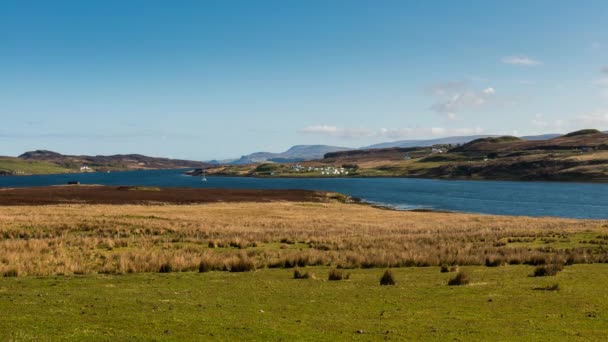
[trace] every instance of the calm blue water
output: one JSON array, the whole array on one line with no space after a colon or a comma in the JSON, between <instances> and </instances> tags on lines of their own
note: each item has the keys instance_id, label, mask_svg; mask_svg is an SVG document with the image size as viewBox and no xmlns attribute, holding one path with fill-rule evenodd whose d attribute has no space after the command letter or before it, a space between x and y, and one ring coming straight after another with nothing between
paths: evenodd
<instances>
[{"instance_id":1,"label":"calm blue water","mask_svg":"<svg viewBox=\"0 0 608 342\"><path fill-rule=\"evenodd\" d=\"M391 206L400 209L424 208L490 214L539 216L554 216L578 218L608 219L608 184L539 182L477 181L454 181L423 179L391 178L263 178L228 177L208 177L208 182L203 183L199 178L183 175L183 170L155 170L153 171L141 171L60 175L0 177L0 187L27 187L65 184L69 181L76 180L84 184L121 185L142 185L172 187L221 188L294 189L305 189L334 191L361 198L369 202Z\"/></svg>"}]
</instances>

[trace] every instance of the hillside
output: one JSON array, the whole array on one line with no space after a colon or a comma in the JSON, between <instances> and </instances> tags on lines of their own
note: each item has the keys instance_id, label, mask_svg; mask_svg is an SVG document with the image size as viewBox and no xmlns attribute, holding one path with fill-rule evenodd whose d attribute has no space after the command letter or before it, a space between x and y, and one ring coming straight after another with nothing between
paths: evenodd
<instances>
[{"instance_id":1,"label":"hillside","mask_svg":"<svg viewBox=\"0 0 608 342\"><path fill-rule=\"evenodd\" d=\"M460 179L583 181L608 182L608 134L593 130L583 130L548 139L530 140L509 136L480 138L459 146L446 144L427 147L396 147L329 152L322 158L297 163L257 164L217 167L206 170L206 174L253 176L295 177L407 177Z\"/></svg>"},{"instance_id":2,"label":"hillside","mask_svg":"<svg viewBox=\"0 0 608 342\"><path fill-rule=\"evenodd\" d=\"M82 172L131 170L142 169L198 168L210 166L208 164L195 161L151 157L137 154L103 156L101 155L95 156L79 155L81 156L65 155L56 152L44 150L28 151L17 157L0 157L0 175L16 175L39 174Z\"/></svg>"},{"instance_id":3,"label":"hillside","mask_svg":"<svg viewBox=\"0 0 608 342\"><path fill-rule=\"evenodd\" d=\"M497 138L484 138L475 140L456 148L451 151L455 152L473 152L488 151L493 152L516 151L544 150L548 151L555 150L599 149L608 149L608 134L600 132L596 130L583 130L545 140L525 140L517 138L511 139L505 139L505 137Z\"/></svg>"}]
</instances>

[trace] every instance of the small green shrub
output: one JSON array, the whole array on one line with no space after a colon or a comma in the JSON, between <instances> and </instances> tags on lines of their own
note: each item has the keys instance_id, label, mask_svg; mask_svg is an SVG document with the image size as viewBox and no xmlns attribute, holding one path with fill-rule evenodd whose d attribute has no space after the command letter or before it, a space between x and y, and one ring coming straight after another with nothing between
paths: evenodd
<instances>
[{"instance_id":1,"label":"small green shrub","mask_svg":"<svg viewBox=\"0 0 608 342\"><path fill-rule=\"evenodd\" d=\"M448 284L450 286L456 286L469 284L470 281L468 276L465 272L461 271L460 270L453 278L449 279Z\"/></svg>"},{"instance_id":2,"label":"small green shrub","mask_svg":"<svg viewBox=\"0 0 608 342\"><path fill-rule=\"evenodd\" d=\"M383 275L380 279L380 285L395 285L395 282L394 277L391 271L390 270L386 270Z\"/></svg>"}]
</instances>

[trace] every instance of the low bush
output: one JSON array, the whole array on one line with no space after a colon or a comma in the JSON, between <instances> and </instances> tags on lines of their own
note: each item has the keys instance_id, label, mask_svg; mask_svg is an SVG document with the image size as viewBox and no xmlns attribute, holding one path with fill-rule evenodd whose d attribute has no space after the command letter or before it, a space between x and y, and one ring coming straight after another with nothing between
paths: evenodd
<instances>
[{"instance_id":1,"label":"low bush","mask_svg":"<svg viewBox=\"0 0 608 342\"><path fill-rule=\"evenodd\" d=\"M339 270L334 268L335 269L330 270L328 277L328 280L333 281L338 281L343 279L343 275L342 271Z\"/></svg>"},{"instance_id":2,"label":"low bush","mask_svg":"<svg viewBox=\"0 0 608 342\"><path fill-rule=\"evenodd\" d=\"M390 270L386 270L383 275L380 279L380 285L395 285L395 282L394 277L391 271Z\"/></svg>"},{"instance_id":3,"label":"low bush","mask_svg":"<svg viewBox=\"0 0 608 342\"><path fill-rule=\"evenodd\" d=\"M311 276L309 272L303 272L298 269L295 269L293 273L294 280L295 279L307 279L311 278Z\"/></svg>"},{"instance_id":4,"label":"low bush","mask_svg":"<svg viewBox=\"0 0 608 342\"><path fill-rule=\"evenodd\" d=\"M563 269L562 265L555 264L552 264L548 265L541 265L536 267L531 275L532 277L553 276L554 276Z\"/></svg>"},{"instance_id":5,"label":"low bush","mask_svg":"<svg viewBox=\"0 0 608 342\"><path fill-rule=\"evenodd\" d=\"M502 264L502 260L498 259L494 259L486 258L485 263L486 267L497 267L501 265Z\"/></svg>"},{"instance_id":6,"label":"low bush","mask_svg":"<svg viewBox=\"0 0 608 342\"><path fill-rule=\"evenodd\" d=\"M250 258L242 256L232 260L230 264L230 272L242 272L255 271L255 266L253 262Z\"/></svg>"},{"instance_id":7,"label":"low bush","mask_svg":"<svg viewBox=\"0 0 608 342\"><path fill-rule=\"evenodd\" d=\"M201 273L208 272L213 270L213 265L209 262L205 261L201 261L199 265L199 272Z\"/></svg>"},{"instance_id":8,"label":"low bush","mask_svg":"<svg viewBox=\"0 0 608 342\"><path fill-rule=\"evenodd\" d=\"M456 286L469 284L470 281L468 275L464 272L461 271L456 274L453 278L449 279L448 284L450 286Z\"/></svg>"},{"instance_id":9,"label":"low bush","mask_svg":"<svg viewBox=\"0 0 608 342\"><path fill-rule=\"evenodd\" d=\"M17 269L11 269L4 271L2 274L3 277L17 277L19 272L18 271Z\"/></svg>"},{"instance_id":10,"label":"low bush","mask_svg":"<svg viewBox=\"0 0 608 342\"><path fill-rule=\"evenodd\" d=\"M172 268L171 264L167 263L165 263L160 266L159 271L161 273L168 273L172 272Z\"/></svg>"}]
</instances>

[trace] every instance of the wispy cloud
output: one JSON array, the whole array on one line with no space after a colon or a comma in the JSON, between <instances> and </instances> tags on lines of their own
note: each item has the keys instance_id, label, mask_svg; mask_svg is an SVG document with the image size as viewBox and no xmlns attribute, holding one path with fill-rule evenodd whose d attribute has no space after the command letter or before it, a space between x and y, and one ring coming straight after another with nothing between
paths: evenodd
<instances>
[{"instance_id":1,"label":"wispy cloud","mask_svg":"<svg viewBox=\"0 0 608 342\"><path fill-rule=\"evenodd\" d=\"M534 127L543 130L550 130L560 132L567 128L568 124L565 120L559 119L555 119L553 120L545 118L544 114L540 113L535 115L535 118L531 120L530 124Z\"/></svg>"},{"instance_id":2,"label":"wispy cloud","mask_svg":"<svg viewBox=\"0 0 608 342\"><path fill-rule=\"evenodd\" d=\"M153 130L140 130L142 131L107 133L83 133L61 132L34 133L20 132L0 132L0 138L7 139L45 139L68 140L98 140L102 139L107 140L128 140L148 138L156 138L164 140L192 140L200 138L199 136L193 134L175 133Z\"/></svg>"},{"instance_id":3,"label":"wispy cloud","mask_svg":"<svg viewBox=\"0 0 608 342\"><path fill-rule=\"evenodd\" d=\"M303 128L298 131L299 133L320 135L325 136L349 139L376 138L396 139L417 138L457 135L462 135L479 134L483 133L483 129L478 127L474 128L446 128L440 127L418 128L410 128L392 129L382 128L378 129L356 128L348 128L326 125L317 125Z\"/></svg>"},{"instance_id":4,"label":"wispy cloud","mask_svg":"<svg viewBox=\"0 0 608 342\"><path fill-rule=\"evenodd\" d=\"M519 55L515 55L513 56L506 56L501 59L502 63L507 64L521 66L529 67L538 66L543 64L541 61L531 58L527 56Z\"/></svg>"},{"instance_id":5,"label":"wispy cloud","mask_svg":"<svg viewBox=\"0 0 608 342\"><path fill-rule=\"evenodd\" d=\"M585 127L592 128L604 128L608 126L608 110L599 110L594 112L580 115L576 118L576 122L581 123L585 125Z\"/></svg>"},{"instance_id":6,"label":"wispy cloud","mask_svg":"<svg viewBox=\"0 0 608 342\"><path fill-rule=\"evenodd\" d=\"M452 120L457 118L457 113L464 110L473 109L487 104L497 92L493 87L489 87L479 90L470 89L466 83L457 81L436 84L430 88L431 94L441 99L431 105L430 109L438 113L446 115L448 119Z\"/></svg>"},{"instance_id":7,"label":"wispy cloud","mask_svg":"<svg viewBox=\"0 0 608 342\"><path fill-rule=\"evenodd\" d=\"M590 44L591 51L592 50L599 50L603 48L604 46L603 42L595 41Z\"/></svg>"},{"instance_id":8,"label":"wispy cloud","mask_svg":"<svg viewBox=\"0 0 608 342\"><path fill-rule=\"evenodd\" d=\"M342 128L334 126L326 125L316 125L303 128L298 131L299 133L323 135L328 136L342 138L358 138L371 137L375 134L373 130L362 128Z\"/></svg>"},{"instance_id":9,"label":"wispy cloud","mask_svg":"<svg viewBox=\"0 0 608 342\"><path fill-rule=\"evenodd\" d=\"M601 74L603 74L603 77L594 81L592 83L600 89L600 96L606 99L608 99L608 66L605 66L600 69Z\"/></svg>"}]
</instances>

